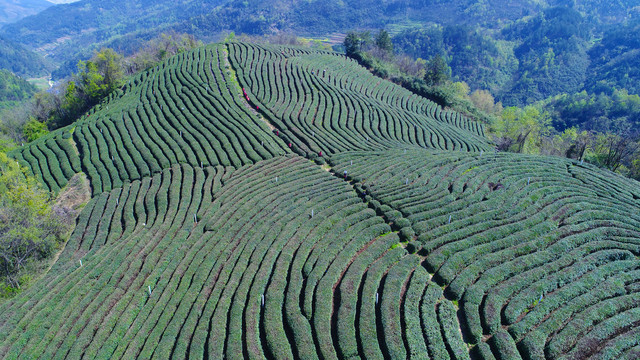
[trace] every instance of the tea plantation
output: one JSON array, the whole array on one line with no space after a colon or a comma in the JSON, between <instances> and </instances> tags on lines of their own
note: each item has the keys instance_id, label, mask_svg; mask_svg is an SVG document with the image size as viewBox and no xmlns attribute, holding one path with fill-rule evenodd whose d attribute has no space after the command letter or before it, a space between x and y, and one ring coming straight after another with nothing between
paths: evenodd
<instances>
[{"instance_id":1,"label":"tea plantation","mask_svg":"<svg viewBox=\"0 0 640 360\"><path fill-rule=\"evenodd\" d=\"M51 269L40 280L0 307L0 358L121 359L238 359L637 359L640 352L640 184L587 164L560 158L494 152L482 125L374 76L354 62L336 53L244 43L213 44L175 57L131 80L123 89L77 121L10 154L56 195L77 172L84 172L91 182L92 198L80 214L74 231Z\"/></svg>"}]
</instances>

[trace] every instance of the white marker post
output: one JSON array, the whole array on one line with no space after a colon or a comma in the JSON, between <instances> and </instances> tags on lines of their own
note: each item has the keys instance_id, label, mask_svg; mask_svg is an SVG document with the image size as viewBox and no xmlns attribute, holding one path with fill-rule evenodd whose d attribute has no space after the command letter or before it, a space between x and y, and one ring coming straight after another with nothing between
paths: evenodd
<instances>
[{"instance_id":1,"label":"white marker post","mask_svg":"<svg viewBox=\"0 0 640 360\"><path fill-rule=\"evenodd\" d=\"M80 264L80 267L83 267L83 264L81 259L79 260Z\"/></svg>"},{"instance_id":2,"label":"white marker post","mask_svg":"<svg viewBox=\"0 0 640 360\"><path fill-rule=\"evenodd\" d=\"M530 181L530 179L532 178L528 177L527 187L528 185L529 187Z\"/></svg>"},{"instance_id":3,"label":"white marker post","mask_svg":"<svg viewBox=\"0 0 640 360\"><path fill-rule=\"evenodd\" d=\"M149 296L151 296L152 293L150 285L148 287Z\"/></svg>"},{"instance_id":4,"label":"white marker post","mask_svg":"<svg viewBox=\"0 0 640 360\"><path fill-rule=\"evenodd\" d=\"M262 294L261 297L261 306L264 307L264 301L265 303L264 298L264 294Z\"/></svg>"},{"instance_id":5,"label":"white marker post","mask_svg":"<svg viewBox=\"0 0 640 360\"><path fill-rule=\"evenodd\" d=\"M379 300L379 295L380 294L376 293L376 304L378 304Z\"/></svg>"},{"instance_id":6,"label":"white marker post","mask_svg":"<svg viewBox=\"0 0 640 360\"><path fill-rule=\"evenodd\" d=\"M448 221L448 223L451 223L452 216L450 214Z\"/></svg>"}]
</instances>

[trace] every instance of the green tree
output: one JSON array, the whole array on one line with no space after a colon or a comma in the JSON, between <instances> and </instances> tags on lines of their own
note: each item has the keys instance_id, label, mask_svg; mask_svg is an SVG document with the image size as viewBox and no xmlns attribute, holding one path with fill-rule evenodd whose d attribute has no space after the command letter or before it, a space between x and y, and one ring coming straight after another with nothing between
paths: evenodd
<instances>
[{"instance_id":1,"label":"green tree","mask_svg":"<svg viewBox=\"0 0 640 360\"><path fill-rule=\"evenodd\" d=\"M345 52L347 56L353 57L357 57L360 53L368 48L371 44L371 35L369 31L359 32L350 31L347 34L343 42L345 48Z\"/></svg>"},{"instance_id":2,"label":"green tree","mask_svg":"<svg viewBox=\"0 0 640 360\"><path fill-rule=\"evenodd\" d=\"M425 82L430 86L435 86L440 85L444 83L450 79L451 70L447 64L444 58L439 54L437 54L428 61L426 65L426 73L424 77Z\"/></svg>"},{"instance_id":3,"label":"green tree","mask_svg":"<svg viewBox=\"0 0 640 360\"><path fill-rule=\"evenodd\" d=\"M346 55L352 57L352 56L360 51L361 42L360 38L356 32L349 32L346 36L343 42L344 48L345 46L345 51Z\"/></svg>"},{"instance_id":4,"label":"green tree","mask_svg":"<svg viewBox=\"0 0 640 360\"><path fill-rule=\"evenodd\" d=\"M40 137L45 135L49 132L45 123L40 122L34 118L32 116L25 125L23 130L25 138L30 142L35 140Z\"/></svg>"},{"instance_id":5,"label":"green tree","mask_svg":"<svg viewBox=\"0 0 640 360\"><path fill-rule=\"evenodd\" d=\"M95 53L92 59L103 79L103 83L106 90L107 94L112 92L121 87L124 83L125 78L123 68L123 56L117 53L112 48L102 48L99 52Z\"/></svg>"},{"instance_id":6,"label":"green tree","mask_svg":"<svg viewBox=\"0 0 640 360\"><path fill-rule=\"evenodd\" d=\"M640 149L640 143L635 139L630 136L619 135L615 134L606 133L604 134L598 134L595 139L595 143L593 149L594 155L590 160L594 162L598 165L606 168L612 171L617 171L626 164L632 166L635 160L634 156ZM624 169L623 173L627 173L628 169Z\"/></svg>"},{"instance_id":7,"label":"green tree","mask_svg":"<svg viewBox=\"0 0 640 360\"><path fill-rule=\"evenodd\" d=\"M551 129L551 120L548 113L535 106L530 105L523 108L511 107L505 108L501 116L494 123L491 128L491 132L496 136L496 141L499 149L523 153L536 154L540 153L543 140L550 135Z\"/></svg>"},{"instance_id":8,"label":"green tree","mask_svg":"<svg viewBox=\"0 0 640 360\"><path fill-rule=\"evenodd\" d=\"M381 29L375 38L375 45L380 49L390 54L393 53L393 44L389 35L387 31L383 29Z\"/></svg>"},{"instance_id":9,"label":"green tree","mask_svg":"<svg viewBox=\"0 0 640 360\"><path fill-rule=\"evenodd\" d=\"M20 273L33 259L42 259L52 254L66 230L65 222L53 212L49 194L41 188L35 179L26 176L18 164L4 153L0 153L0 283L6 283L2 290L10 289L19 290L21 285Z\"/></svg>"},{"instance_id":10,"label":"green tree","mask_svg":"<svg viewBox=\"0 0 640 360\"><path fill-rule=\"evenodd\" d=\"M77 90L78 92L77 97L85 96L91 103L96 103L108 93L108 85L106 84L104 76L99 72L97 64L92 61L80 61L78 64L79 73L77 76L80 86ZM69 84L67 94L75 95L76 87L74 81L70 81Z\"/></svg>"}]
</instances>

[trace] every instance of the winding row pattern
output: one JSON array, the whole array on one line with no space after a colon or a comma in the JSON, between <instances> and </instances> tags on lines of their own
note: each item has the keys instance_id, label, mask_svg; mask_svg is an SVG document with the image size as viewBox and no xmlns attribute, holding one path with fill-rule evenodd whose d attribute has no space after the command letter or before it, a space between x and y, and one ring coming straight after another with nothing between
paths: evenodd
<instances>
[{"instance_id":1,"label":"winding row pattern","mask_svg":"<svg viewBox=\"0 0 640 360\"><path fill-rule=\"evenodd\" d=\"M459 152L432 152L410 148L401 151L341 153L331 159L337 172L345 173L371 201L372 206L402 228L401 232L425 256L424 265L445 288L446 297L460 301L464 321L465 337L484 358L512 358L539 359L549 358L584 359L634 358L638 354L640 315L640 190L636 182L593 167L558 158L496 153L471 155Z\"/></svg>"},{"instance_id":2,"label":"winding row pattern","mask_svg":"<svg viewBox=\"0 0 640 360\"><path fill-rule=\"evenodd\" d=\"M469 357L459 334L454 305L442 298L442 289L430 280L417 255L408 253L383 219L366 206L350 186L302 158L285 156L236 169L219 167L203 169L180 165L93 198L83 213L61 257L46 278L10 302L0 306L0 357L17 358L211 358L349 358L428 357L428 351L440 360L453 349Z\"/></svg>"},{"instance_id":3,"label":"winding row pattern","mask_svg":"<svg viewBox=\"0 0 640 360\"><path fill-rule=\"evenodd\" d=\"M321 153L330 154L351 150L371 150L396 148L403 145L415 145L425 148L473 151L487 150L490 146L483 136L484 131L481 125L453 112L445 112L434 103L412 94L401 87L376 77L353 61L332 53L313 52L282 47L273 47L231 42L229 46L229 57L243 87L245 100L267 117L281 133L286 142L296 146L298 153L313 158Z\"/></svg>"},{"instance_id":4,"label":"winding row pattern","mask_svg":"<svg viewBox=\"0 0 640 360\"><path fill-rule=\"evenodd\" d=\"M78 162L90 180L94 194L121 187L124 183L150 176L180 162L200 167L221 165L239 167L265 159L286 154L289 150L240 99L232 95L239 91L238 85L231 80L230 72L225 63L225 48L221 45L212 45L178 55L133 79L122 92L95 108L86 116L74 124L73 137L79 153L65 151L61 157L49 156L57 150L50 143L61 144L57 139L70 131L65 129L53 133L15 153L14 157L23 158L26 165L53 191L58 191L72 175L66 163L71 163L73 171L79 171Z\"/></svg>"},{"instance_id":5,"label":"winding row pattern","mask_svg":"<svg viewBox=\"0 0 640 360\"><path fill-rule=\"evenodd\" d=\"M81 170L81 166L80 159L71 139L71 133L65 128L51 136L47 136L39 139L26 146L10 152L9 155L17 160L18 162L32 173L48 191L57 192L67 184L68 180Z\"/></svg>"},{"instance_id":6,"label":"winding row pattern","mask_svg":"<svg viewBox=\"0 0 640 360\"><path fill-rule=\"evenodd\" d=\"M74 232L51 270L34 285L0 307L0 358L110 358L425 359L636 359L640 354L640 188L636 182L565 159L490 152L482 126L373 76L356 63L333 53L283 47L233 43L204 47L175 57L133 79L71 127L60 129L10 154L56 194L76 172L88 174L94 195L80 215ZM323 170L308 160L325 161L331 164Z\"/></svg>"}]
</instances>

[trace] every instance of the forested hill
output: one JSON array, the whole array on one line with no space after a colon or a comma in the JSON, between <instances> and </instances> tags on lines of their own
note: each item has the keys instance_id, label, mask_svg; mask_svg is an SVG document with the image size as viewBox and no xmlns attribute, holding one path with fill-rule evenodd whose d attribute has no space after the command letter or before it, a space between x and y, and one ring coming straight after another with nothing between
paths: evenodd
<instances>
[{"instance_id":1,"label":"forested hill","mask_svg":"<svg viewBox=\"0 0 640 360\"><path fill-rule=\"evenodd\" d=\"M613 4L578 2L572 6L548 7L538 13L504 25L497 31L489 31L485 27L460 24L406 28L396 33L393 38L395 49L398 53L405 53L415 58L429 59L439 54L446 58L454 80L466 82L472 90L481 89L488 90L506 106L525 106L560 94L573 94L585 91L592 94L604 93L610 95L619 90L625 90L632 94L638 94L640 59L637 55L640 50L637 33L640 22L640 8L624 3L627 7L625 11L621 10L622 2Z\"/></svg>"},{"instance_id":2,"label":"forested hill","mask_svg":"<svg viewBox=\"0 0 640 360\"><path fill-rule=\"evenodd\" d=\"M26 99L36 93L36 87L25 80L14 75L9 71L0 69L0 110L4 104L9 104Z\"/></svg>"},{"instance_id":3,"label":"forested hill","mask_svg":"<svg viewBox=\"0 0 640 360\"><path fill-rule=\"evenodd\" d=\"M176 1L162 0L83 0L73 3L53 6L38 14L24 19L16 23L4 26L1 32L4 36L12 38L17 42L37 51L42 54L48 54L54 61L61 62L72 59L80 55L89 57L92 51L100 48L106 41L116 39L128 34L133 36L129 39L137 44L146 37L150 38L197 14L206 13L223 2L222 0L207 1L203 0L180 0Z\"/></svg>"},{"instance_id":4,"label":"forested hill","mask_svg":"<svg viewBox=\"0 0 640 360\"><path fill-rule=\"evenodd\" d=\"M45 9L53 5L53 3L45 0L7 0L0 2L0 25L17 21L27 16L36 14Z\"/></svg>"},{"instance_id":5,"label":"forested hill","mask_svg":"<svg viewBox=\"0 0 640 360\"><path fill-rule=\"evenodd\" d=\"M53 194L63 194L85 174L91 185L91 200L83 207L68 241L44 276L0 305L0 358L198 359L489 359L637 359L640 354L638 327L640 323L640 183L580 161L565 158L495 152L483 125L378 77L342 54L303 48L230 42L183 52L138 75L73 124L54 131L8 153L13 159L0 164L17 168L17 162Z\"/></svg>"},{"instance_id":6,"label":"forested hill","mask_svg":"<svg viewBox=\"0 0 640 360\"><path fill-rule=\"evenodd\" d=\"M0 69L4 69L21 76L40 76L48 74L51 69L51 65L40 55L27 49L13 41L9 41L6 37L0 35Z\"/></svg>"},{"instance_id":7,"label":"forested hill","mask_svg":"<svg viewBox=\"0 0 640 360\"><path fill-rule=\"evenodd\" d=\"M125 52L140 43L141 39L148 39L162 31L173 30L194 34L202 38L210 38L227 31L260 35L284 31L316 36L358 28L379 28L394 26L400 29L427 23L477 25L489 28L498 28L523 17L537 14L546 7L566 3L566 0L551 0L544 2L530 0L510 1L505 0L473 3L461 0L448 1L438 0L407 1L401 0L376 1L372 0L320 1L249 0L245 1L215 0L174 1L124 0L82 0L75 3L50 7L39 14L5 26L0 33L42 54L47 54L59 64L69 60L74 66L78 58L88 58L93 50L108 45ZM588 1L576 1L576 7L595 21L606 23L622 21L629 16L629 5L626 1L596 3Z\"/></svg>"}]
</instances>

